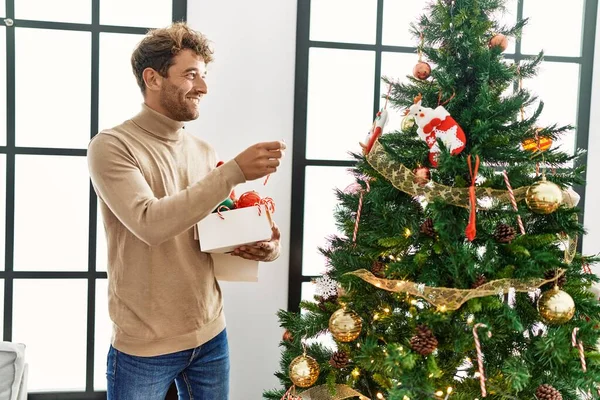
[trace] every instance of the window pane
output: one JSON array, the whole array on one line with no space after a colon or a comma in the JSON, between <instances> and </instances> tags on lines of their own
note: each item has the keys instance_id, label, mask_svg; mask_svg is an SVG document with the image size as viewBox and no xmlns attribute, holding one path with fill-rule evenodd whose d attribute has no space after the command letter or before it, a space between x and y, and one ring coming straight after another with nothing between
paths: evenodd
<instances>
[{"instance_id":1,"label":"window pane","mask_svg":"<svg viewBox=\"0 0 600 400\"><path fill-rule=\"evenodd\" d=\"M5 16L6 14L6 1L4 0L0 0L0 16Z\"/></svg>"},{"instance_id":2,"label":"window pane","mask_svg":"<svg viewBox=\"0 0 600 400\"><path fill-rule=\"evenodd\" d=\"M583 18L583 8L584 0L574 0L567 2L553 2L552 7L548 7L548 2L544 0L524 0L524 18L530 18L529 22L523 31L522 50L523 54L536 54L543 49L546 55L567 56L579 56L581 52L581 42Z\"/></svg>"},{"instance_id":3,"label":"window pane","mask_svg":"<svg viewBox=\"0 0 600 400\"><path fill-rule=\"evenodd\" d=\"M6 130L7 124L6 119L7 107L6 100L7 96L6 87L6 61L0 62L0 99L3 99L0 102L0 146L6 146ZM4 26L0 26L0 59L6 60L6 29ZM0 13L4 13L4 9L0 9Z\"/></svg>"},{"instance_id":4,"label":"window pane","mask_svg":"<svg viewBox=\"0 0 600 400\"><path fill-rule=\"evenodd\" d=\"M0 279L0 338L4 337L3 336L4 312L4 297L5 281L4 279Z\"/></svg>"},{"instance_id":5,"label":"window pane","mask_svg":"<svg viewBox=\"0 0 600 400\"><path fill-rule=\"evenodd\" d=\"M16 146L32 147L71 148L87 148L90 136L91 36L90 32L80 32L38 29L16 28ZM61 62L44 62L40 60L55 60L58 53L66 56ZM43 107L39 106L37 96L44 96Z\"/></svg>"},{"instance_id":6,"label":"window pane","mask_svg":"<svg viewBox=\"0 0 600 400\"><path fill-rule=\"evenodd\" d=\"M335 187L343 190L356 180L346 167L318 167L308 166L306 171L303 246L303 275L319 275L325 272L326 266L326 259L319 253L318 247L328 247L327 237L333 234L339 234L336 226L333 212L338 202L334 191Z\"/></svg>"},{"instance_id":7,"label":"window pane","mask_svg":"<svg viewBox=\"0 0 600 400\"><path fill-rule=\"evenodd\" d=\"M423 2L417 1L393 0L384 0L383 30L383 45L391 45L415 47L419 44L419 39L412 36L410 32L410 23L417 23L420 16L425 13ZM415 53L413 56L416 64L417 56Z\"/></svg>"},{"instance_id":8,"label":"window pane","mask_svg":"<svg viewBox=\"0 0 600 400\"><path fill-rule=\"evenodd\" d=\"M162 27L170 24L172 20L172 0L129 0L125 1L119 0L100 0L100 24L105 25L135 26L142 27Z\"/></svg>"},{"instance_id":9,"label":"window pane","mask_svg":"<svg viewBox=\"0 0 600 400\"><path fill-rule=\"evenodd\" d=\"M86 361L87 301L87 280L62 279L50 280L27 279L14 281L13 341L26 344L26 359L29 365L28 388L30 392L45 391L78 391L85 390ZM41 301L31 301L35 298Z\"/></svg>"},{"instance_id":10,"label":"window pane","mask_svg":"<svg viewBox=\"0 0 600 400\"><path fill-rule=\"evenodd\" d=\"M534 94L538 96L539 100L544 101L544 109L538 120L538 125L545 126L556 124L560 126L565 125L576 125L577 120L578 95L580 68L579 64L548 62L544 62L540 65L539 74L535 77L528 80L524 80L523 86ZM575 149L576 132L574 130L567 133L553 144L553 148L561 147L562 151L573 154ZM536 107L528 107L525 115L530 116ZM560 85L547 84L550 82L560 82Z\"/></svg>"},{"instance_id":11,"label":"window pane","mask_svg":"<svg viewBox=\"0 0 600 400\"><path fill-rule=\"evenodd\" d=\"M376 37L377 0L363 0L359 1L337 0L321 0L311 2L310 35L310 39L314 41L321 41L374 44Z\"/></svg>"},{"instance_id":12,"label":"window pane","mask_svg":"<svg viewBox=\"0 0 600 400\"><path fill-rule=\"evenodd\" d=\"M99 391L106 390L107 386L106 377L106 369L107 355L111 340L112 327L108 311L108 302L107 297L108 285L106 279L98 279L96 282L96 298L95 321L95 345L94 368L94 390Z\"/></svg>"},{"instance_id":13,"label":"window pane","mask_svg":"<svg viewBox=\"0 0 600 400\"><path fill-rule=\"evenodd\" d=\"M382 64L381 75L389 78L397 82L408 82L407 74L412 76L412 71L418 60L414 54L404 53L400 53L382 52ZM384 129L384 133L400 130L401 122L403 118L402 114L403 110L398 110L393 108L388 103L388 122ZM388 91L388 87L382 80L380 88L380 95L385 95ZM380 108L385 107L385 99L380 97Z\"/></svg>"},{"instance_id":14,"label":"window pane","mask_svg":"<svg viewBox=\"0 0 600 400\"><path fill-rule=\"evenodd\" d=\"M98 201L97 210L97 221L96 244L96 271L107 271L107 247L105 230L101 211L99 202Z\"/></svg>"},{"instance_id":15,"label":"window pane","mask_svg":"<svg viewBox=\"0 0 600 400\"><path fill-rule=\"evenodd\" d=\"M6 219L5 221L6 209L6 155L0 153L0 270L4 270L5 250L5 227Z\"/></svg>"},{"instance_id":16,"label":"window pane","mask_svg":"<svg viewBox=\"0 0 600 400\"><path fill-rule=\"evenodd\" d=\"M15 15L17 19L21 19L62 22L83 23L91 23L91 1L73 0L15 0Z\"/></svg>"},{"instance_id":17,"label":"window pane","mask_svg":"<svg viewBox=\"0 0 600 400\"><path fill-rule=\"evenodd\" d=\"M87 270L88 261L89 177L85 157L59 156L17 155L15 170L15 245L14 262L15 270L60 271L76 271Z\"/></svg>"},{"instance_id":18,"label":"window pane","mask_svg":"<svg viewBox=\"0 0 600 400\"><path fill-rule=\"evenodd\" d=\"M310 159L350 159L349 151L360 152L359 142L364 141L373 121L374 71L374 52L364 51L312 48L309 54L309 65L307 111L307 146L306 157Z\"/></svg>"},{"instance_id":19,"label":"window pane","mask_svg":"<svg viewBox=\"0 0 600 400\"><path fill-rule=\"evenodd\" d=\"M130 61L133 50L142 39L143 35L100 33L99 91L99 130L111 128L130 118L139 112L143 99L132 70Z\"/></svg>"}]
</instances>

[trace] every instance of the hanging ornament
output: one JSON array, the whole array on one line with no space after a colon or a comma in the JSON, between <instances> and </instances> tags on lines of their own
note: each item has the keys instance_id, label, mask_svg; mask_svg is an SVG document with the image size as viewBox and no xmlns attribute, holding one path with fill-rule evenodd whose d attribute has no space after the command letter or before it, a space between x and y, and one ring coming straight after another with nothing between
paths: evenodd
<instances>
[{"instance_id":1,"label":"hanging ornament","mask_svg":"<svg viewBox=\"0 0 600 400\"><path fill-rule=\"evenodd\" d=\"M487 279L485 275L481 274L479 275L478 275L475 281L472 285L473 290L474 289L479 287L487 283Z\"/></svg>"},{"instance_id":2,"label":"hanging ornament","mask_svg":"<svg viewBox=\"0 0 600 400\"><path fill-rule=\"evenodd\" d=\"M415 174L414 183L415 183L422 187L426 185L430 180L431 178L431 174L430 169L424 166L420 166L413 170L414 176Z\"/></svg>"},{"instance_id":3,"label":"hanging ornament","mask_svg":"<svg viewBox=\"0 0 600 400\"><path fill-rule=\"evenodd\" d=\"M508 190L511 204L513 208L516 212L518 212L518 208L512 187L509 181L508 174L506 170L504 170L503 173L504 180ZM525 235L525 229L520 215L517 215L517 220L520 231L522 235Z\"/></svg>"},{"instance_id":4,"label":"hanging ornament","mask_svg":"<svg viewBox=\"0 0 600 400\"><path fill-rule=\"evenodd\" d=\"M388 104L389 95L391 91L391 84L388 89L388 95L387 93L385 104L382 110L377 113L375 119L369 132L364 143L361 142L359 143L363 150L363 154L368 154L373 146L375 142L382 134L384 128L388 121L387 102Z\"/></svg>"},{"instance_id":5,"label":"hanging ornament","mask_svg":"<svg viewBox=\"0 0 600 400\"><path fill-rule=\"evenodd\" d=\"M339 369L343 368L347 366L349 361L349 358L346 352L342 351L337 351L332 354L332 355L329 361L330 365L334 367Z\"/></svg>"},{"instance_id":6,"label":"hanging ornament","mask_svg":"<svg viewBox=\"0 0 600 400\"><path fill-rule=\"evenodd\" d=\"M362 329L362 321L359 315L354 312L343 309L339 309L330 316L329 323L329 329L335 339L341 342L350 342L358 338Z\"/></svg>"},{"instance_id":7,"label":"hanging ornament","mask_svg":"<svg viewBox=\"0 0 600 400\"><path fill-rule=\"evenodd\" d=\"M542 179L529 187L526 193L526 202L528 207L534 212L540 214L549 214L557 210L561 204L563 199L562 196L562 191L559 186L551 182L547 181L544 176Z\"/></svg>"},{"instance_id":8,"label":"hanging ornament","mask_svg":"<svg viewBox=\"0 0 600 400\"><path fill-rule=\"evenodd\" d=\"M478 155L475 156L475 165L473 168L471 161L471 156L469 153L467 160L469 170L469 174L471 179L471 185L469 188L469 198L470 206L469 221L467 225L465 230L465 234L468 240L472 242L476 236L476 208L477 204L476 191L476 181L478 173L478 169L480 164L480 160Z\"/></svg>"},{"instance_id":9,"label":"hanging ornament","mask_svg":"<svg viewBox=\"0 0 600 400\"><path fill-rule=\"evenodd\" d=\"M414 103L406 112L406 115L413 115L418 126L417 133L421 139L425 141L430 149L429 160L433 167L437 167L437 158L440 152L437 140L441 140L447 149L449 149L452 155L457 155L464 149L466 142L466 138L462 129L443 106L439 105L434 109L422 106L422 97L420 95L415 98Z\"/></svg>"},{"instance_id":10,"label":"hanging ornament","mask_svg":"<svg viewBox=\"0 0 600 400\"><path fill-rule=\"evenodd\" d=\"M380 261L375 261L371 267L371 273L377 277L380 278L384 278L385 276L385 271L386 267L385 263L384 263Z\"/></svg>"},{"instance_id":11,"label":"hanging ornament","mask_svg":"<svg viewBox=\"0 0 600 400\"><path fill-rule=\"evenodd\" d=\"M585 373L587 370L584 348L582 343L581 340L577 340L577 334L580 328L576 327L575 327L572 332L572 346L578 349L582 371Z\"/></svg>"},{"instance_id":12,"label":"hanging ornament","mask_svg":"<svg viewBox=\"0 0 600 400\"><path fill-rule=\"evenodd\" d=\"M572 296L556 287L543 293L538 301L538 310L542 319L546 324L555 325L563 324L571 320L575 312L575 305Z\"/></svg>"},{"instance_id":13,"label":"hanging ornament","mask_svg":"<svg viewBox=\"0 0 600 400\"><path fill-rule=\"evenodd\" d=\"M314 282L316 286L316 294L326 299L330 297L337 297L338 293L338 285L336 281L332 279L329 275L324 275L315 279Z\"/></svg>"},{"instance_id":14,"label":"hanging ornament","mask_svg":"<svg viewBox=\"0 0 600 400\"><path fill-rule=\"evenodd\" d=\"M548 284L548 286L552 285L552 287L557 286L559 287L557 288L562 288L565 284L567 280L565 274L563 274L559 275L558 279L555 279L557 275L557 271L555 270L549 270L544 273L544 275L545 279L555 281L550 284Z\"/></svg>"},{"instance_id":15,"label":"hanging ornament","mask_svg":"<svg viewBox=\"0 0 600 400\"><path fill-rule=\"evenodd\" d=\"M431 67L427 62L421 61L414 66L413 71L413 76L418 79L421 80L425 80L430 76L431 72Z\"/></svg>"},{"instance_id":16,"label":"hanging ornament","mask_svg":"<svg viewBox=\"0 0 600 400\"><path fill-rule=\"evenodd\" d=\"M293 383L297 386L304 388L312 386L317 380L319 376L320 370L318 362L313 358L305 354L297 357L291 362L289 369L289 376Z\"/></svg>"},{"instance_id":17,"label":"hanging ornament","mask_svg":"<svg viewBox=\"0 0 600 400\"><path fill-rule=\"evenodd\" d=\"M547 137L538 137L534 138L525 139L522 143L523 150L533 152L541 151L545 151L551 148L553 142L551 138Z\"/></svg>"},{"instance_id":18,"label":"hanging ornament","mask_svg":"<svg viewBox=\"0 0 600 400\"><path fill-rule=\"evenodd\" d=\"M477 331L478 328L487 328L487 325L482 323L478 323L474 325L472 330L477 353L478 369L480 382L480 386L482 397L486 397L487 393L485 383L485 378L483 362L483 354ZM488 339L492 336L491 332L488 329L487 333Z\"/></svg>"},{"instance_id":19,"label":"hanging ornament","mask_svg":"<svg viewBox=\"0 0 600 400\"><path fill-rule=\"evenodd\" d=\"M538 400L562 400L562 396L560 392L556 389L550 385L546 384L541 384L537 389L535 395Z\"/></svg>"},{"instance_id":20,"label":"hanging ornament","mask_svg":"<svg viewBox=\"0 0 600 400\"><path fill-rule=\"evenodd\" d=\"M508 40L505 35L504 35L500 33L495 35L490 39L489 43L489 47L491 48L496 47L500 47L501 51L505 51L507 49L508 45Z\"/></svg>"},{"instance_id":21,"label":"hanging ornament","mask_svg":"<svg viewBox=\"0 0 600 400\"><path fill-rule=\"evenodd\" d=\"M496 228L494 235L495 240L500 243L509 243L513 241L516 236L516 230L511 226L503 223L499 223Z\"/></svg>"},{"instance_id":22,"label":"hanging ornament","mask_svg":"<svg viewBox=\"0 0 600 400\"><path fill-rule=\"evenodd\" d=\"M261 203L261 198L259 194L255 191L249 191L244 193L239 197L239 198L236 203L236 208L238 208L251 207Z\"/></svg>"},{"instance_id":23,"label":"hanging ornament","mask_svg":"<svg viewBox=\"0 0 600 400\"><path fill-rule=\"evenodd\" d=\"M362 148L364 154L368 154L373 146L376 140L380 137L383 132L383 129L387 123L388 119L388 113L385 108L377 113L371 129L368 134L366 138L365 143L359 143Z\"/></svg>"},{"instance_id":24,"label":"hanging ornament","mask_svg":"<svg viewBox=\"0 0 600 400\"><path fill-rule=\"evenodd\" d=\"M291 342L293 341L293 337L292 333L288 330L286 330L283 335L282 338L283 341L287 342Z\"/></svg>"},{"instance_id":25,"label":"hanging ornament","mask_svg":"<svg viewBox=\"0 0 600 400\"><path fill-rule=\"evenodd\" d=\"M415 120L413 116L411 115L407 115L405 116L404 116L401 122L401 128L402 132L408 132L413 128L415 124Z\"/></svg>"},{"instance_id":26,"label":"hanging ornament","mask_svg":"<svg viewBox=\"0 0 600 400\"><path fill-rule=\"evenodd\" d=\"M413 350L423 356L427 356L433 352L438 346L438 342L432 332L427 326L423 325L419 325L417 328L417 333L410 340L410 345Z\"/></svg>"},{"instance_id":27,"label":"hanging ornament","mask_svg":"<svg viewBox=\"0 0 600 400\"><path fill-rule=\"evenodd\" d=\"M433 220L431 218L427 218L421 225L420 228L420 232L428 236L433 237L435 236L435 232Z\"/></svg>"}]
</instances>

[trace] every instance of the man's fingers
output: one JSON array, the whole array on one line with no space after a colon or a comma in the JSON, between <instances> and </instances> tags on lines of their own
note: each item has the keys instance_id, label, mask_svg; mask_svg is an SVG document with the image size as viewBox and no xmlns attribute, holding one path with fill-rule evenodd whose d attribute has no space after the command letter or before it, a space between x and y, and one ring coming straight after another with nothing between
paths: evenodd
<instances>
[{"instance_id":1,"label":"man's fingers","mask_svg":"<svg viewBox=\"0 0 600 400\"><path fill-rule=\"evenodd\" d=\"M265 149L270 151L275 150L285 150L286 146L284 142L280 141L274 141L270 142L265 142L261 143L261 147L265 148Z\"/></svg>"}]
</instances>

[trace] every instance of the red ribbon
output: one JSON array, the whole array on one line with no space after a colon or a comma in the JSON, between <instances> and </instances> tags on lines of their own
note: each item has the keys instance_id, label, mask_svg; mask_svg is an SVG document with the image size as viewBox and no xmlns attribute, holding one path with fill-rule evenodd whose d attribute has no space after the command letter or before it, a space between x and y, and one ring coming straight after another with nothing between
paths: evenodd
<instances>
[{"instance_id":1,"label":"red ribbon","mask_svg":"<svg viewBox=\"0 0 600 400\"><path fill-rule=\"evenodd\" d=\"M478 154L476 156L475 167L473 170L471 160L471 155L469 155L467 159L469 170L469 174L472 180L469 190L470 209L469 222L466 228L465 233L469 241L473 241L476 236L476 202L475 185L479 166L480 162Z\"/></svg>"}]
</instances>

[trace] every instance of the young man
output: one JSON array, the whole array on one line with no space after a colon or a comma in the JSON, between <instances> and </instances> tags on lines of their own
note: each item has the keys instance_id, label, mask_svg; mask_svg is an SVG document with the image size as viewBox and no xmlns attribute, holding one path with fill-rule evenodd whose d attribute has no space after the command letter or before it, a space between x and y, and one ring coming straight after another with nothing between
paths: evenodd
<instances>
[{"instance_id":1,"label":"young man","mask_svg":"<svg viewBox=\"0 0 600 400\"><path fill-rule=\"evenodd\" d=\"M88 159L92 183L99 198L108 242L109 311L114 327L107 368L108 400L163 400L171 383L175 381L181 399L224 400L228 398L229 360L221 291L214 276L211 256L200 251L198 241L194 239L194 226L228 196L235 185L276 172L286 145L278 141L255 144L218 168L215 152L208 144L183 130L183 122L197 119L199 101L208 92L205 78L206 64L212 60L212 53L204 36L180 22L169 27L149 32L134 51L130 62L144 98L141 112L130 120L96 135L89 144ZM279 230L274 226L271 240L236 249L235 254L244 258L263 261L274 261L280 252Z\"/></svg>"}]
</instances>

